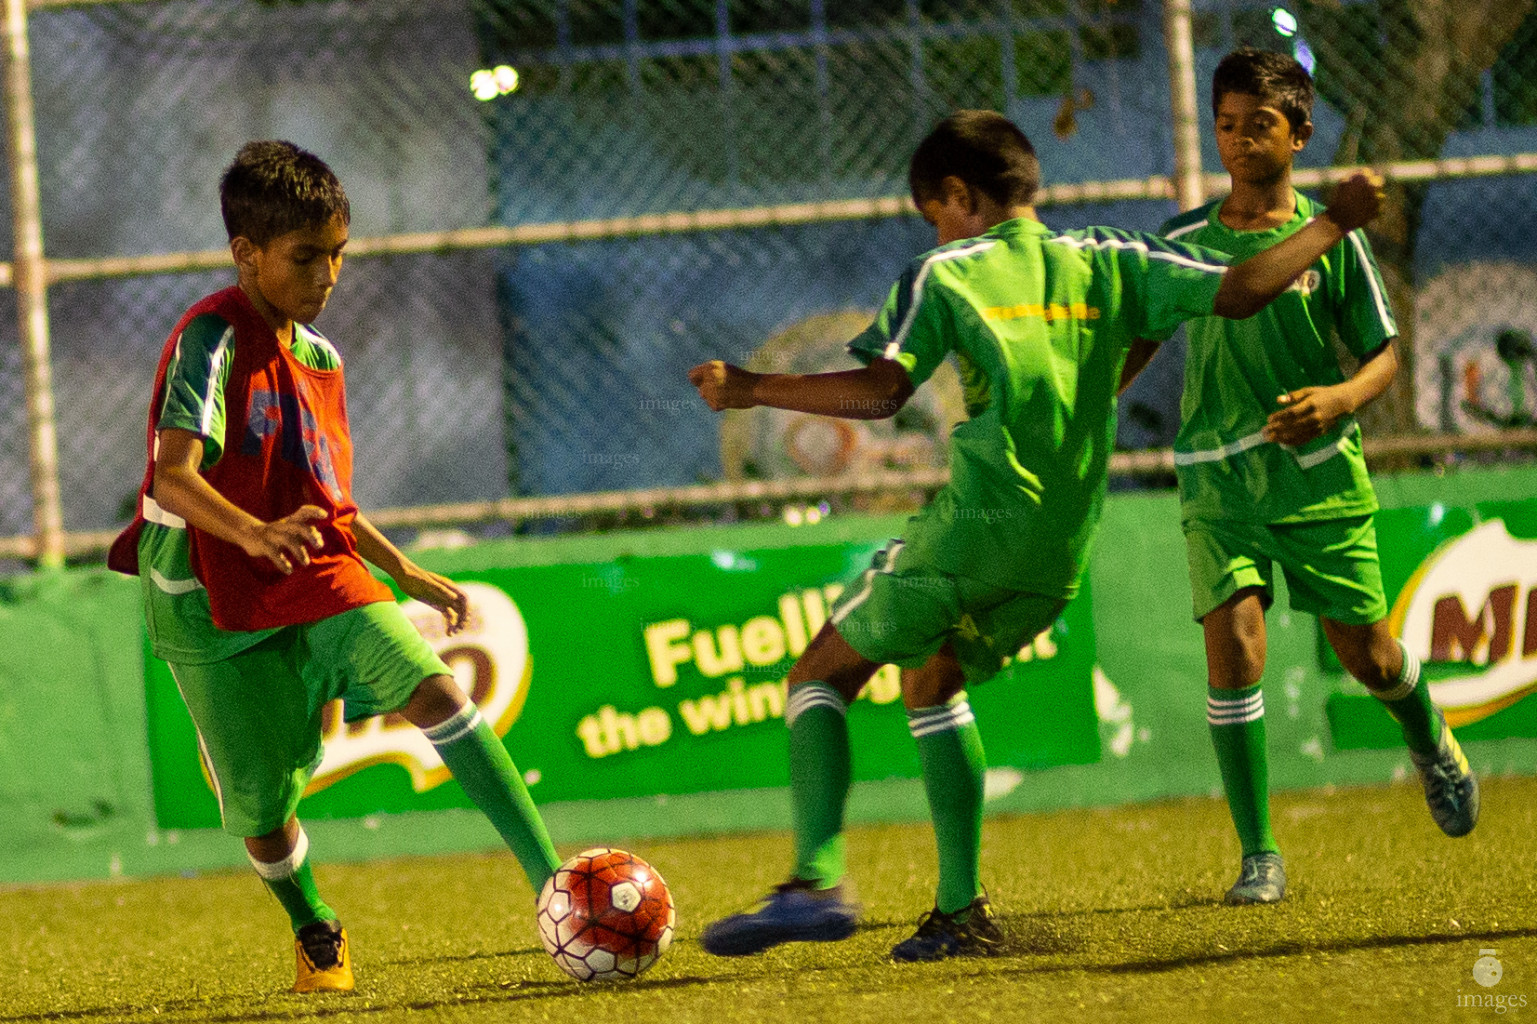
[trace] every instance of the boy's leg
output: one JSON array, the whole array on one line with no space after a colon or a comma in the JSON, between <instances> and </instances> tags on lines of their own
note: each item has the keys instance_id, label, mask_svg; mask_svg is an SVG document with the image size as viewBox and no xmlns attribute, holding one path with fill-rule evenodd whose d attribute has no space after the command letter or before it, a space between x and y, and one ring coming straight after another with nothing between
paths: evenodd
<instances>
[{"instance_id":1,"label":"boy's leg","mask_svg":"<svg viewBox=\"0 0 1537 1024\"><path fill-rule=\"evenodd\" d=\"M1431 702L1427 686L1420 678L1420 661L1392 635L1385 618L1365 625L1346 624L1321 616L1319 620L1329 641L1346 670L1373 693L1400 725L1412 759L1419 771L1432 817L1443 831L1454 837L1469 834L1476 824L1479 805L1478 782L1441 711Z\"/></svg>"},{"instance_id":2,"label":"boy's leg","mask_svg":"<svg viewBox=\"0 0 1537 1024\"><path fill-rule=\"evenodd\" d=\"M309 845L308 838L296 816L291 816L283 826L262 836L246 838L244 842L252 865L269 890L288 914L295 932L315 922L336 920L337 915L319 896L308 857Z\"/></svg>"},{"instance_id":3,"label":"boy's leg","mask_svg":"<svg viewBox=\"0 0 1537 1024\"><path fill-rule=\"evenodd\" d=\"M910 729L918 748L923 779L938 851L939 875L934 909L925 916L915 934L892 947L892 958L905 962L938 960L959 955L978 955L999 951L1003 940L980 881L980 857L986 763L980 734L964 692L965 676L952 646L948 644L918 669L903 671L903 693Z\"/></svg>"},{"instance_id":4,"label":"boy's leg","mask_svg":"<svg viewBox=\"0 0 1537 1024\"><path fill-rule=\"evenodd\" d=\"M308 856L308 839L296 817L291 816L283 826L262 836L246 838L245 843L252 866L274 896L289 914L295 934L296 976L294 992L352 991L355 984L346 932L332 910L319 898Z\"/></svg>"},{"instance_id":5,"label":"boy's leg","mask_svg":"<svg viewBox=\"0 0 1537 1024\"><path fill-rule=\"evenodd\" d=\"M347 719L395 711L422 730L468 798L486 815L516 856L536 894L560 863L538 812L506 748L455 681L447 665L434 653L397 604L377 601L303 627L309 655L303 671L312 691L317 715L322 704L340 695Z\"/></svg>"},{"instance_id":6,"label":"boy's leg","mask_svg":"<svg viewBox=\"0 0 1537 1024\"><path fill-rule=\"evenodd\" d=\"M939 873L935 905L940 912L950 914L969 906L982 892L979 876L984 779L987 764L976 721L964 694L965 677L952 649L948 644L919 669L903 671L902 683L909 727L918 748L924 784L938 847Z\"/></svg>"},{"instance_id":7,"label":"boy's leg","mask_svg":"<svg viewBox=\"0 0 1537 1024\"><path fill-rule=\"evenodd\" d=\"M996 675L1021 649L1057 621L1067 602L1058 598L1005 589L963 577L947 577L948 588L955 596L955 628L938 651L917 669L902 672L902 688L911 731L917 746L938 849L939 871L935 905L912 936L893 947L892 957L899 961L931 961L956 956L990 955L1003 950L1004 941L979 876L986 764L982 740L964 689L968 681L978 686Z\"/></svg>"},{"instance_id":8,"label":"boy's leg","mask_svg":"<svg viewBox=\"0 0 1537 1024\"><path fill-rule=\"evenodd\" d=\"M1193 519L1184 522L1194 616L1202 625L1208 666L1207 720L1229 808L1243 851L1238 880L1224 896L1229 904L1274 903L1285 896L1285 868L1271 829L1268 795L1268 766L1263 696L1259 683L1266 660L1265 610L1270 602L1271 557L1268 550L1269 530L1247 524Z\"/></svg>"},{"instance_id":9,"label":"boy's leg","mask_svg":"<svg viewBox=\"0 0 1537 1024\"><path fill-rule=\"evenodd\" d=\"M1400 725L1411 756L1420 775L1431 816L1448 836L1467 835L1477 822L1479 799L1477 782L1460 747L1439 710L1434 707L1421 677L1418 659L1394 638L1389 627L1373 515L1363 515L1275 529L1276 540L1285 546L1284 559L1293 608L1318 615L1322 629L1346 670L1370 689Z\"/></svg>"},{"instance_id":10,"label":"boy's leg","mask_svg":"<svg viewBox=\"0 0 1537 1024\"><path fill-rule=\"evenodd\" d=\"M561 864L541 817L506 748L450 674L439 673L422 680L401 712L405 718L422 730L468 798L484 813L516 856L536 894Z\"/></svg>"},{"instance_id":11,"label":"boy's leg","mask_svg":"<svg viewBox=\"0 0 1537 1024\"><path fill-rule=\"evenodd\" d=\"M879 665L864 658L845 641L831 622L825 624L786 677L789 690L785 713L789 742L792 813L795 836L795 865L790 881L778 887L755 911L728 916L707 926L700 938L703 948L716 955L728 956L753 954L789 941L837 941L854 933L858 910L843 898L844 851L843 816L852 775L846 717L847 709Z\"/></svg>"},{"instance_id":12,"label":"boy's leg","mask_svg":"<svg viewBox=\"0 0 1537 1024\"><path fill-rule=\"evenodd\" d=\"M1265 666L1266 635L1261 590L1246 587L1202 619L1208 669L1208 722L1229 807L1245 858L1279 850L1271 829L1268 799L1268 766L1263 696L1259 682Z\"/></svg>"},{"instance_id":13,"label":"boy's leg","mask_svg":"<svg viewBox=\"0 0 1537 1024\"><path fill-rule=\"evenodd\" d=\"M320 898L310 866L307 838L293 813L321 753L318 725L312 716L309 695L294 663L295 635L287 629L230 658L210 664L169 666L196 727L201 755L219 802L223 828L242 837L253 868L290 918L294 933L297 966L295 992L350 991L354 985L346 936L333 910Z\"/></svg>"}]
</instances>

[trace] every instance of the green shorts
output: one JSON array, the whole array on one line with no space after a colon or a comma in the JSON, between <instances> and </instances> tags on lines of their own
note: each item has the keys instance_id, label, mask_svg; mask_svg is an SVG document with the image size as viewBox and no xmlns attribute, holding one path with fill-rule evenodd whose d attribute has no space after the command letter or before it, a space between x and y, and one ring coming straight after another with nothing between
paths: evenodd
<instances>
[{"instance_id":1,"label":"green shorts","mask_svg":"<svg viewBox=\"0 0 1537 1024\"><path fill-rule=\"evenodd\" d=\"M1263 587L1266 607L1273 601L1272 562L1279 565L1286 578L1291 608L1353 626L1374 623L1388 613L1381 575L1372 514L1295 524L1252 524L1232 521L1188 520L1184 523L1195 620L1199 621L1245 587Z\"/></svg>"},{"instance_id":2,"label":"green shorts","mask_svg":"<svg viewBox=\"0 0 1537 1024\"><path fill-rule=\"evenodd\" d=\"M289 627L225 660L200 665L169 665L195 725L204 765L219 801L224 830L242 837L261 836L283 825L293 813L323 755L321 743L322 708L331 700L342 699L346 721L397 710L407 703L421 681L437 674L451 674L395 603L378 601L314 623Z\"/></svg>"},{"instance_id":3,"label":"green shorts","mask_svg":"<svg viewBox=\"0 0 1537 1024\"><path fill-rule=\"evenodd\" d=\"M948 642L957 657L968 683L980 683L997 674L1024 646L1054 623L1067 603L1064 599L1004 588L972 578L950 574L918 560L898 539L874 555L870 566L853 585L845 589L833 607L830 620L840 635L860 656L877 663L894 663L905 668L917 668Z\"/></svg>"}]
</instances>

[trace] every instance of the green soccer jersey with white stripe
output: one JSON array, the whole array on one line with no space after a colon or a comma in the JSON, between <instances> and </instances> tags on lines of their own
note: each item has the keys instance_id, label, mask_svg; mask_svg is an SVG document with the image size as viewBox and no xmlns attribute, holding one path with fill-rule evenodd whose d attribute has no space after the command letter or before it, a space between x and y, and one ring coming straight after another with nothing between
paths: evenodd
<instances>
[{"instance_id":1,"label":"green soccer jersey with white stripe","mask_svg":"<svg viewBox=\"0 0 1537 1024\"><path fill-rule=\"evenodd\" d=\"M1382 280L1365 235L1357 229L1347 236L1260 313L1240 321L1211 317L1193 321L1187 326L1188 350L1175 459L1184 519L1229 519L1257 523L1303 522L1372 513L1378 506L1363 459L1359 427L1352 417L1344 417L1326 436L1296 449L1265 441L1260 434L1280 395L1305 387L1331 385L1344 381L1332 337L1359 359L1398 334ZM1159 231L1167 237L1219 250L1239 261L1284 239L1322 212L1322 205L1296 192L1296 210L1291 220L1271 230L1235 231L1219 222L1221 199L1171 219Z\"/></svg>"},{"instance_id":2,"label":"green soccer jersey with white stripe","mask_svg":"<svg viewBox=\"0 0 1537 1024\"><path fill-rule=\"evenodd\" d=\"M195 577L191 566L189 536L183 520L159 507L149 496L145 496L146 523L139 539L140 578L149 637L154 654L171 663L202 664L224 659L259 642L276 631L237 632L221 630L213 625L206 589ZM221 458L225 444L224 390L234 357L234 329L222 317L207 313L190 321L182 332L167 371L157 430L180 429L197 434L203 441L202 470L211 467ZM295 324L291 352L304 366L329 371L341 365L340 357L329 342L311 328Z\"/></svg>"},{"instance_id":3,"label":"green soccer jersey with white stripe","mask_svg":"<svg viewBox=\"0 0 1537 1024\"><path fill-rule=\"evenodd\" d=\"M848 346L859 359L891 358L904 366L914 387L921 385L950 352L957 358L969 418L954 429L950 445L951 480L911 523L905 537L909 552L947 572L1065 600L1076 593L1104 500L1108 462L1116 431L1116 388L1130 342L1139 337L1161 341L1186 319L1210 314L1227 262L1222 255L1147 234L1098 227L1063 233L1028 218L1004 222L982 236L953 243L917 258L897 282L874 323Z\"/></svg>"}]
</instances>

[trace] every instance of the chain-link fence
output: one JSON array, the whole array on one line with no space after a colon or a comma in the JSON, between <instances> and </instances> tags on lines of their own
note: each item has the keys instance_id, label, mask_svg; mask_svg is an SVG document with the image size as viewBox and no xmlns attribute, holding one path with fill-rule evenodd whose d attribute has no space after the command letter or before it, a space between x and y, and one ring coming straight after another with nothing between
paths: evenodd
<instances>
[{"instance_id":1,"label":"chain-link fence","mask_svg":"<svg viewBox=\"0 0 1537 1024\"><path fill-rule=\"evenodd\" d=\"M30 44L49 298L63 527L83 535L123 522L142 467L142 423L157 350L187 304L230 281L215 190L219 171L248 138L287 137L328 159L352 197L354 253L319 324L347 358L359 501L366 508L461 504L439 519L475 518L511 498L906 468L920 474L943 466L942 421L917 413L883 433L774 421L725 423L726 434L772 433L722 446L722 422L696 401L684 372L710 356L810 369L846 366L836 333L880 303L890 282L933 234L904 204L907 154L938 117L964 105L1003 109L1035 139L1048 185L1040 213L1057 228L1100 222L1151 230L1172 213L1174 154L1165 4L1150 0L137 0L90 3L31 0ZM1537 405L1537 273L1528 242L1537 229L1537 23L1532 0L1309 0L1293 5L1195 2L1191 27L1207 191L1222 190L1207 95L1215 61L1239 43L1290 50L1316 71L1315 133L1298 164L1308 172L1360 162L1393 163L1399 183L1373 234L1412 357L1402 392L1378 404L1388 430L1478 431L1531 425ZM33 532L23 365L11 293L0 296L0 537ZM1168 444L1178 423L1179 344L1160 356L1123 405L1122 444L1132 449ZM729 514L756 507L747 483L724 504Z\"/></svg>"}]
</instances>

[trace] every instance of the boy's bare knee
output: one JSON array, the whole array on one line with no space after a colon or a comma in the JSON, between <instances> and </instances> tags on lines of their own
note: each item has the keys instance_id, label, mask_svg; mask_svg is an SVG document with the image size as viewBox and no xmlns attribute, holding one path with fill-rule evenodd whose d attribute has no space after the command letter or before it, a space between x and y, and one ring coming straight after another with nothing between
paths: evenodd
<instances>
[{"instance_id":1,"label":"boy's bare knee","mask_svg":"<svg viewBox=\"0 0 1537 1024\"><path fill-rule=\"evenodd\" d=\"M852 703L879 665L866 659L851 647L829 622L825 624L787 674L787 685L791 688L813 681L821 682L835 689L848 702Z\"/></svg>"},{"instance_id":2,"label":"boy's bare knee","mask_svg":"<svg viewBox=\"0 0 1537 1024\"><path fill-rule=\"evenodd\" d=\"M469 699L451 676L438 674L424 679L417 687L400 714L418 728L426 729L440 724L456 714L469 703Z\"/></svg>"},{"instance_id":3,"label":"boy's bare knee","mask_svg":"<svg viewBox=\"0 0 1537 1024\"><path fill-rule=\"evenodd\" d=\"M901 677L904 706L909 710L938 706L947 702L965 688L965 677L957 658L947 644L920 668L903 671Z\"/></svg>"},{"instance_id":4,"label":"boy's bare knee","mask_svg":"<svg viewBox=\"0 0 1537 1024\"><path fill-rule=\"evenodd\" d=\"M1397 680L1402 671L1402 654L1385 620L1365 625L1347 625L1321 617L1320 622L1333 650L1347 672L1370 689L1390 688Z\"/></svg>"}]
</instances>

